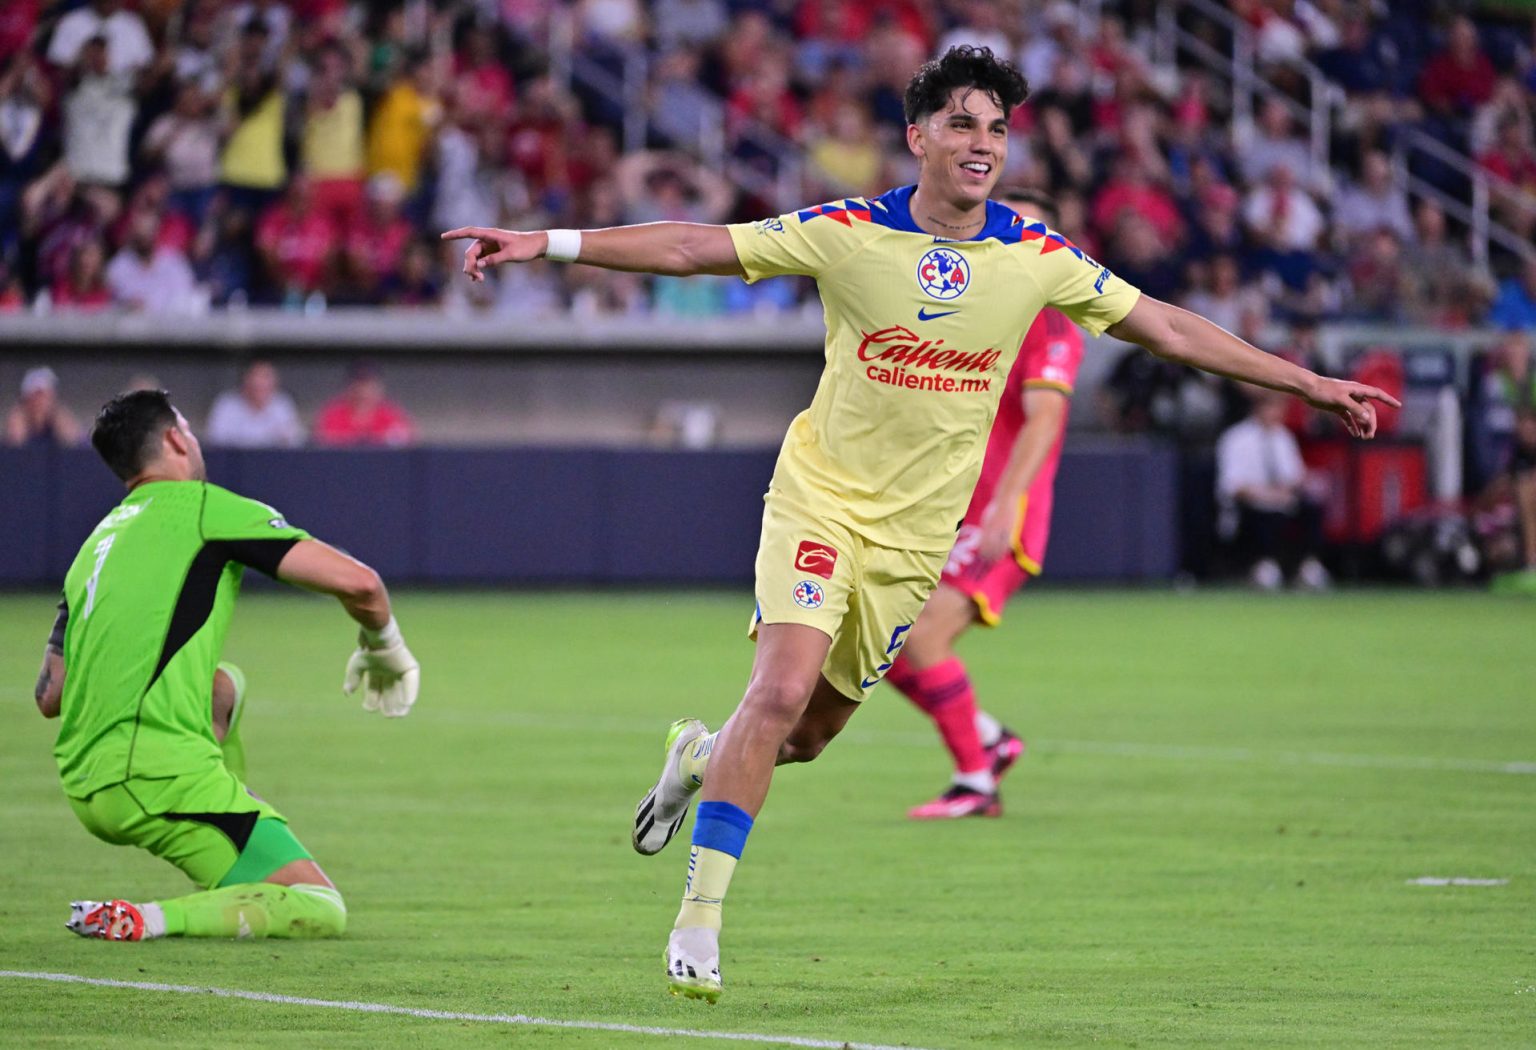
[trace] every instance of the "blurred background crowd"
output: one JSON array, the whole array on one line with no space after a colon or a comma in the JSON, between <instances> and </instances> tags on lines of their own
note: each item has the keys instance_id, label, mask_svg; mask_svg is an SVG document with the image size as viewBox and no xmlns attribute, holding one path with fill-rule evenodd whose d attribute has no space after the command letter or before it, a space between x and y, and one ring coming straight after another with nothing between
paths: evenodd
<instances>
[{"instance_id":1,"label":"blurred background crowd","mask_svg":"<svg viewBox=\"0 0 1536 1050\"><path fill-rule=\"evenodd\" d=\"M915 176L903 142L902 87L921 61L954 43L983 44L1019 63L1035 93L1017 114L1009 182L1044 188L1061 200L1064 231L1151 294L1186 303L1232 329L1254 333L1274 316L1382 320L1448 327L1536 324L1536 265L1470 227L1465 209L1481 191L1489 220L1527 242L1536 228L1536 19L1463 3L1391 4L1366 0L1240 0L1228 7L1251 30L1253 71L1264 89L1247 101L1191 54L1231 54L1232 26L1191 3L1173 13L1189 49L1159 48L1159 6L1150 0L1078 4L1016 0L577 0L190 0L7 0L0 20L0 309L192 311L259 304L314 311L335 304L437 305L510 312L698 315L802 310L811 293L799 282L663 281L536 265L508 272L482 290L448 280L454 261L434 233L461 224L594 226L668 218L719 221L753 218L843 196L875 194ZM1441 143L1449 155L1401 152L1407 134ZM1319 141L1314 114L1327 109L1326 141ZM1457 158L1487 175L1477 186Z\"/></svg>"},{"instance_id":2,"label":"blurred background crowd","mask_svg":"<svg viewBox=\"0 0 1536 1050\"><path fill-rule=\"evenodd\" d=\"M483 285L454 279L461 249L436 237L452 226L591 227L659 220L742 221L913 182L917 170L904 144L903 87L921 62L955 44L984 45L1018 63L1033 97L1015 113L1007 184L1043 189L1058 202L1061 230L1147 293L1184 305L1271 351L1385 386L1411 402L1383 431L1420 445L1414 493L1395 507L1456 498L1496 511L1511 563L1536 567L1536 248L1536 10L1515 0L811 0L6 0L0 7L0 315L106 313L158 323L259 310L334 318L355 306L522 320L816 318L820 311L810 281L654 278L542 263L497 270ZM1129 350L1094 373L1095 405L1074 423L1174 440L1197 468L1183 486L1210 494L1184 521L1190 540L1239 520L1232 496L1265 463L1264 500L1294 516L1331 498L1314 483L1334 429L1295 406L1256 403L1230 384ZM226 446L411 445L420 433L372 363L355 363L330 401L316 384L296 389L302 413L269 362L245 360L239 384L197 407L210 442ZM75 444L81 436L52 371L31 358L6 425L6 444ZM649 381L644 440L703 447L734 419L707 394L671 395L660 370ZM1323 334L1342 325L1367 326L1345 355L1322 353ZM1446 343L1416 357L1393 343L1410 332ZM594 412L600 399L549 401L544 413ZM432 431L420 363L408 393ZM1359 471L1337 466L1332 505ZM466 406L439 398L436 424Z\"/></svg>"}]
</instances>

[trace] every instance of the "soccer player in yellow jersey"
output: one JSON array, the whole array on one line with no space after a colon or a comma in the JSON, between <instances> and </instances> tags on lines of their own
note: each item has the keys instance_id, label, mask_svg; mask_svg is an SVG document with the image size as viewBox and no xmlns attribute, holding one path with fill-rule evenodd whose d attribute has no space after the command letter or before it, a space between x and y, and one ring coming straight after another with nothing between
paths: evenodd
<instances>
[{"instance_id":1,"label":"soccer player in yellow jersey","mask_svg":"<svg viewBox=\"0 0 1536 1050\"><path fill-rule=\"evenodd\" d=\"M1053 306L1093 334L1108 331L1168 359L1292 394L1342 417L1353 435L1370 438L1376 428L1373 401L1395 402L1374 387L1324 378L1257 349L1197 316L1142 295L1059 234L988 199L1007 160L1009 113L1027 97L1019 72L984 49L960 46L920 68L906 89L907 144L920 163L918 183L874 198L841 200L749 224L721 226L668 222L596 230L519 232L473 227L447 231L444 239L471 238L463 270L474 281L495 265L539 258L668 275L728 274L750 281L788 273L815 277L826 314L826 367L812 403L789 428L767 497L756 569L755 657L748 687L734 714L715 735L691 718L672 725L662 776L638 807L632 842L641 853L657 853L680 828L693 794L700 795L684 899L665 955L671 991L714 1001L720 992L718 939L722 901L777 764L813 760L890 668L942 569L973 489L1006 376L1027 330L1042 307Z\"/></svg>"}]
</instances>

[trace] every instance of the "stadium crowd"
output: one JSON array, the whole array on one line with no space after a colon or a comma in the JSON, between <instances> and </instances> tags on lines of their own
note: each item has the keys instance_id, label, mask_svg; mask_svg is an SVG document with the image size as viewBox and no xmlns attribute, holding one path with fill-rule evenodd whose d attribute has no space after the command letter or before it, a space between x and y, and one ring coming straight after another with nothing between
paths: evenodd
<instances>
[{"instance_id":1,"label":"stadium crowd","mask_svg":"<svg viewBox=\"0 0 1536 1050\"><path fill-rule=\"evenodd\" d=\"M808 283L657 280L533 264L476 287L446 279L454 265L433 234L463 224L590 226L673 217L711 222L754 217L836 197L875 193L913 177L902 139L901 85L922 60L956 42L984 44L1018 61L1035 92L1018 114L1009 181L1044 188L1061 200L1064 230L1151 294L1188 304L1236 331L1255 332L1273 316L1340 317L1457 327L1484 322L1529 326L1536 317L1536 265L1496 256L1493 271L1474 267L1464 234L1434 202L1407 197L1385 152L1403 127L1417 127L1475 158L1495 177L1494 217L1526 237L1536 230L1536 68L1533 20L1467 19L1455 4L1430 4L1424 19L1388 18L1387 4L1338 0L1242 0L1231 8L1254 28L1261 74L1280 89L1305 94L1293 60L1309 57L1349 92L1330 153L1339 168L1322 171L1291 111L1275 96L1259 106L1251 136L1235 142L1224 90L1202 69L1157 67L1148 59L1155 5L1145 0L1105 3L1093 25L1077 4L1015 0L655 0L395 0L189 0L11 0L0 20L0 309L123 309L173 313L257 304L315 311L332 304L442 305L529 315L656 312L677 316L799 310L812 299ZM625 98L599 91L589 70L644 70L642 149ZM1430 171L1418 174L1464 197L1454 176ZM1220 45L1221 27L1196 21L1190 28Z\"/></svg>"}]
</instances>

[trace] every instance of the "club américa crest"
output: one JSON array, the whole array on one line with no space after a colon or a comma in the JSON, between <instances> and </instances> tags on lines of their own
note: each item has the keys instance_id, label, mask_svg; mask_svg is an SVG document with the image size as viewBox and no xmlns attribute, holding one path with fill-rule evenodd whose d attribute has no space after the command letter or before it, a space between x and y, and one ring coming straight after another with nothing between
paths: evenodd
<instances>
[{"instance_id":1,"label":"club am\u00e9rica crest","mask_svg":"<svg viewBox=\"0 0 1536 1050\"><path fill-rule=\"evenodd\" d=\"M822 586L811 580L803 580L795 585L793 592L793 598L797 605L807 609L818 609L824 604L825 594Z\"/></svg>"},{"instance_id":2,"label":"club am\u00e9rica crest","mask_svg":"<svg viewBox=\"0 0 1536 1050\"><path fill-rule=\"evenodd\" d=\"M936 246L925 253L918 262L916 273L918 285L930 297L943 301L954 300L964 293L970 282L970 271L968 263L960 251L946 246Z\"/></svg>"}]
</instances>

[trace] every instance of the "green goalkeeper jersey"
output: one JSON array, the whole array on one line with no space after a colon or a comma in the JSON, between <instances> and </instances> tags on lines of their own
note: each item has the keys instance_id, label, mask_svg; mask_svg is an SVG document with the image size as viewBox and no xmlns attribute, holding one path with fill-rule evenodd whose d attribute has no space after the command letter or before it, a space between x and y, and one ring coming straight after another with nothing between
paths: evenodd
<instances>
[{"instance_id":1,"label":"green goalkeeper jersey","mask_svg":"<svg viewBox=\"0 0 1536 1050\"><path fill-rule=\"evenodd\" d=\"M204 481L158 481L139 485L99 523L80 550L67 574L54 643L62 649L65 665L60 728L54 751L66 795L79 798L127 779L169 777L195 772L222 761L211 718L211 685L246 565L273 576L282 557L308 533L291 526L274 509Z\"/></svg>"}]
</instances>

